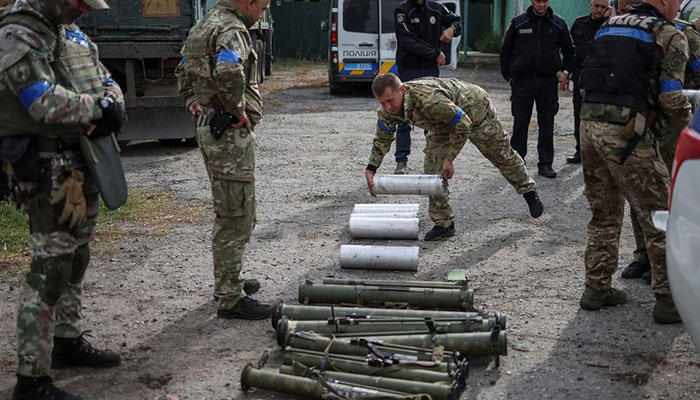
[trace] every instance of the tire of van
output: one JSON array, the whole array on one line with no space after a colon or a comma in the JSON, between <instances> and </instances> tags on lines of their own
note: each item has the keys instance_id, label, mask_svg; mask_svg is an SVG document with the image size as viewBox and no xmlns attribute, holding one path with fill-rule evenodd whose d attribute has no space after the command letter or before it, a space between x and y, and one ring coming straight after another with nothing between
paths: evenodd
<instances>
[{"instance_id":1,"label":"tire of van","mask_svg":"<svg viewBox=\"0 0 700 400\"><path fill-rule=\"evenodd\" d=\"M330 93L332 95L340 95L344 93L345 89L341 84L334 79L330 71L329 70L328 78Z\"/></svg>"}]
</instances>

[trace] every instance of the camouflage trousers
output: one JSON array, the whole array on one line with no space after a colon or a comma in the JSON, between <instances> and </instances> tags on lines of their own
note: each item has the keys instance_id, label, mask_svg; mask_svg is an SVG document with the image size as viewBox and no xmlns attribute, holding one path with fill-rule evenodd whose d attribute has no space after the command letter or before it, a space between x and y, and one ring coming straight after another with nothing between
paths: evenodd
<instances>
[{"instance_id":1,"label":"camouflage trousers","mask_svg":"<svg viewBox=\"0 0 700 400\"><path fill-rule=\"evenodd\" d=\"M245 129L229 130L217 140L212 137L208 126L202 126L197 129L197 138L211 184L215 215L212 233L212 246L215 286L215 294L218 298L217 308L222 309L232 309L244 295L243 290L244 280L241 275L245 249L255 224L256 207L254 174L256 142L254 133L248 134Z\"/></svg>"},{"instance_id":2,"label":"camouflage trousers","mask_svg":"<svg viewBox=\"0 0 700 400\"><path fill-rule=\"evenodd\" d=\"M515 189L520 194L535 190L535 182L529 175L525 167L523 159L512 148L510 144L510 138L498 120L494 109L491 105L483 121L473 126L468 138L477 148L485 158L489 160ZM427 135L424 162L424 173L429 174L440 173L444 159L449 150L449 132L441 132L436 134L431 132ZM449 196L429 196L429 215L432 221L438 226L447 227L454 221L454 215L449 202Z\"/></svg>"},{"instance_id":3,"label":"camouflage trousers","mask_svg":"<svg viewBox=\"0 0 700 400\"><path fill-rule=\"evenodd\" d=\"M39 191L28 198L26 206L29 216L30 233L29 244L32 261L20 296L17 321L18 374L35 377L48 375L51 365L51 355L54 336L64 338L75 338L81 335L81 313L82 281L90 259L89 241L94 238L99 204L99 193L96 185L88 169L75 166L85 174L83 189L87 207L87 219L70 229L68 223L62 224L57 223L65 204L50 205L50 200L70 173L70 163L60 158L45 161L44 182L38 182Z\"/></svg>"},{"instance_id":4,"label":"camouflage trousers","mask_svg":"<svg viewBox=\"0 0 700 400\"><path fill-rule=\"evenodd\" d=\"M654 227L651 216L652 211L666 209L669 186L668 171L657 148L641 141L627 159L624 164L620 164L620 155L629 142L622 137L623 126L604 122L584 120L581 127L581 152L585 185L585 193L591 209L592 217L588 225L588 242L585 253L586 284L596 290L601 290L611 287L612 277L618 266L619 240L624 213L624 200L628 201L633 212L637 216L644 237L652 269L652 291L658 294L669 294L670 290L667 276L665 250L665 234Z\"/></svg>"},{"instance_id":5,"label":"camouflage trousers","mask_svg":"<svg viewBox=\"0 0 700 400\"><path fill-rule=\"evenodd\" d=\"M650 264L645 242L643 234L637 218L631 210L630 215L635 241L635 249L633 253L633 260L643 264ZM663 159L668 169L668 176L671 173L678 136L670 135L659 140L659 148Z\"/></svg>"}]
</instances>

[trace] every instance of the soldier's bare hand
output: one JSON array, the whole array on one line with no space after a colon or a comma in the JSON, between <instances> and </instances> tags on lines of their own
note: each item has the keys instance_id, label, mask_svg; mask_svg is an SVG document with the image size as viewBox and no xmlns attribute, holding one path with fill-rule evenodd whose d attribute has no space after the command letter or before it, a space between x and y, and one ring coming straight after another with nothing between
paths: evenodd
<instances>
[{"instance_id":1,"label":"soldier's bare hand","mask_svg":"<svg viewBox=\"0 0 700 400\"><path fill-rule=\"evenodd\" d=\"M246 129L249 134L252 130L251 123L245 111L244 110L238 118L240 120L235 124L231 125L233 129L237 129L243 127L244 125Z\"/></svg>"},{"instance_id":2,"label":"soldier's bare hand","mask_svg":"<svg viewBox=\"0 0 700 400\"><path fill-rule=\"evenodd\" d=\"M441 174L440 174L443 179L448 180L452 178L454 174L454 169L453 162L447 159L444 159L442 167Z\"/></svg>"},{"instance_id":3,"label":"soldier's bare hand","mask_svg":"<svg viewBox=\"0 0 700 400\"><path fill-rule=\"evenodd\" d=\"M454 29L453 27L449 27L443 31L441 36L440 36L439 40L445 43L450 43L452 40L454 36Z\"/></svg>"},{"instance_id":4,"label":"soldier's bare hand","mask_svg":"<svg viewBox=\"0 0 700 400\"><path fill-rule=\"evenodd\" d=\"M188 107L188 111L190 112L192 121L193 120L196 119L199 113L199 106L198 101L193 101Z\"/></svg>"},{"instance_id":5,"label":"soldier's bare hand","mask_svg":"<svg viewBox=\"0 0 700 400\"><path fill-rule=\"evenodd\" d=\"M443 52L441 51L437 58L437 62L438 66L441 66L446 64L446 58Z\"/></svg>"},{"instance_id":6,"label":"soldier's bare hand","mask_svg":"<svg viewBox=\"0 0 700 400\"><path fill-rule=\"evenodd\" d=\"M367 183L368 190L371 196L376 197L376 196L373 191L373 180L374 172L373 172L369 170L365 170L365 176Z\"/></svg>"}]
</instances>

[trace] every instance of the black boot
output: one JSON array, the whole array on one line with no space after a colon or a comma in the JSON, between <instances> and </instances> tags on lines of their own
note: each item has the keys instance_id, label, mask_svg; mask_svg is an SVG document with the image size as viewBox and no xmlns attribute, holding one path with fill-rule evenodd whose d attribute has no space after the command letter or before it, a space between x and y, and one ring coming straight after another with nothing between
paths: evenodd
<instances>
[{"instance_id":1,"label":"black boot","mask_svg":"<svg viewBox=\"0 0 700 400\"><path fill-rule=\"evenodd\" d=\"M217 315L219 318L230 319L234 319L257 320L269 318L271 315L274 308L270 305L261 303L247 296L239 300L234 307L228 310L224 310L222 309L217 311Z\"/></svg>"},{"instance_id":2,"label":"black boot","mask_svg":"<svg viewBox=\"0 0 700 400\"><path fill-rule=\"evenodd\" d=\"M580 151L576 151L575 153L570 156L566 158L566 162L572 164L580 164L581 162L581 158Z\"/></svg>"},{"instance_id":3,"label":"black boot","mask_svg":"<svg viewBox=\"0 0 700 400\"><path fill-rule=\"evenodd\" d=\"M648 270L649 272L651 268L650 264L634 261L628 265L623 271L620 278L627 279L634 279L641 278Z\"/></svg>"},{"instance_id":4,"label":"black boot","mask_svg":"<svg viewBox=\"0 0 700 400\"><path fill-rule=\"evenodd\" d=\"M254 294L258 292L261 286L260 282L258 280L254 279L246 279L244 282L243 292L244 291L246 295L250 295ZM218 301L219 297L215 294L213 297L215 302Z\"/></svg>"},{"instance_id":5,"label":"black boot","mask_svg":"<svg viewBox=\"0 0 700 400\"><path fill-rule=\"evenodd\" d=\"M77 338L64 338L54 337L54 345L52 355L52 368L57 369L76 367L107 368L116 366L120 364L121 359L119 355L113 352L100 350L93 347L84 337L87 333L86 331Z\"/></svg>"},{"instance_id":6,"label":"black boot","mask_svg":"<svg viewBox=\"0 0 700 400\"><path fill-rule=\"evenodd\" d=\"M17 375L17 383L14 389L12 400L80 400L80 398L61 390L54 385L51 378L47 376L41 377L28 377L20 375Z\"/></svg>"},{"instance_id":7,"label":"black boot","mask_svg":"<svg viewBox=\"0 0 700 400\"><path fill-rule=\"evenodd\" d=\"M425 241L432 241L447 237L453 236L455 233L454 221L449 227L443 227L436 225L428 232L426 234L424 238Z\"/></svg>"},{"instance_id":8,"label":"black boot","mask_svg":"<svg viewBox=\"0 0 700 400\"><path fill-rule=\"evenodd\" d=\"M522 195L526 201L529 208L530 213L533 218L537 218L541 216L543 212L544 207L538 196L537 192L533 190Z\"/></svg>"}]
</instances>

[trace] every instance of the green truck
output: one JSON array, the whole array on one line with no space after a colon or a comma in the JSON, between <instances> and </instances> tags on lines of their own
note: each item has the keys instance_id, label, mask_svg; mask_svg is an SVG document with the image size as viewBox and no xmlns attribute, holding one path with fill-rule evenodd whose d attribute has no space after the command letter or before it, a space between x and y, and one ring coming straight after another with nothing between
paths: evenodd
<instances>
[{"instance_id":1,"label":"green truck","mask_svg":"<svg viewBox=\"0 0 700 400\"><path fill-rule=\"evenodd\" d=\"M181 59L180 50L189 30L218 0L108 0L109 10L91 12L77 21L80 27L99 46L101 59L125 92L128 120L123 126L119 141L158 139L167 142L179 142L184 139L193 144L194 125L179 95L174 71ZM251 30L261 62L261 71L269 75L272 56L272 20L269 11Z\"/></svg>"}]
</instances>

